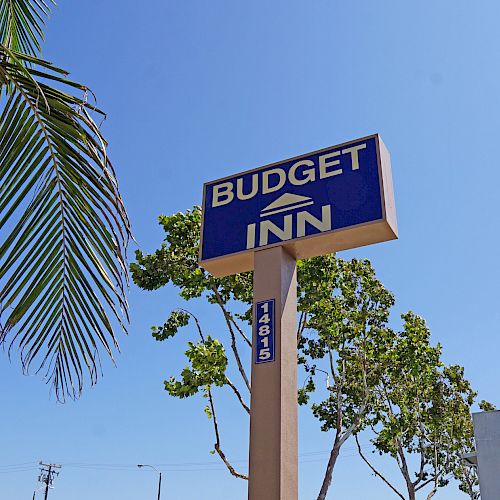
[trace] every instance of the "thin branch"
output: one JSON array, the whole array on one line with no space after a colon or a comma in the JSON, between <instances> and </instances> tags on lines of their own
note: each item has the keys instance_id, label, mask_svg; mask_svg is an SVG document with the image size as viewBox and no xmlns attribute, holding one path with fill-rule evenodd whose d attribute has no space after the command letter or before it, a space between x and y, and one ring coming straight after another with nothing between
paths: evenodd
<instances>
[{"instance_id":1,"label":"thin branch","mask_svg":"<svg viewBox=\"0 0 500 500\"><path fill-rule=\"evenodd\" d=\"M396 461L399 468L404 478L409 492L410 492L410 488L414 491L416 491L410 476L405 456L398 438L394 438L394 442L396 446ZM394 416L394 412L392 407L391 400L387 391L387 386L383 383L382 388L385 394L385 399L388 405L388 410L390 417Z\"/></svg>"},{"instance_id":2,"label":"thin branch","mask_svg":"<svg viewBox=\"0 0 500 500\"><path fill-rule=\"evenodd\" d=\"M343 364L343 370L342 375L340 381L335 375L335 371L333 363L333 358L331 349L329 349L329 359L331 372L334 379L335 387L337 395L337 421L336 425L337 429L337 437L341 434L343 414L342 409L342 391L344 379L345 372ZM344 443L348 436L345 432L343 436L342 435L343 440L340 446Z\"/></svg>"},{"instance_id":3,"label":"thin branch","mask_svg":"<svg viewBox=\"0 0 500 500\"><path fill-rule=\"evenodd\" d=\"M436 484L428 495L426 499L427 500L431 500L431 499L437 492L437 486Z\"/></svg>"},{"instance_id":4,"label":"thin branch","mask_svg":"<svg viewBox=\"0 0 500 500\"><path fill-rule=\"evenodd\" d=\"M201 339L204 343L206 341L202 332L201 326L196 316L188 310L180 308L177 310L187 314L194 319L195 323Z\"/></svg>"},{"instance_id":5,"label":"thin branch","mask_svg":"<svg viewBox=\"0 0 500 500\"><path fill-rule=\"evenodd\" d=\"M342 386L342 384L337 375L336 374L335 369L333 363L332 351L330 349L329 351L329 356L330 368L332 376L333 379L336 386Z\"/></svg>"},{"instance_id":6,"label":"thin branch","mask_svg":"<svg viewBox=\"0 0 500 500\"><path fill-rule=\"evenodd\" d=\"M357 444L358 450L359 453L364 462L368 465L375 475L379 477L381 479L391 488L393 492L397 495L403 500L405 500L405 497L386 479L380 472L376 470L363 454L361 450L361 447L357 436L356 434L355 439Z\"/></svg>"},{"instance_id":7,"label":"thin branch","mask_svg":"<svg viewBox=\"0 0 500 500\"><path fill-rule=\"evenodd\" d=\"M434 486L427 497L427 500L429 500L436 494L438 487L438 482L440 474L437 470L437 464L438 460L437 453L437 447L438 446L434 445L434 474L426 481L417 487L414 491L417 491L423 488L429 484L433 482Z\"/></svg>"},{"instance_id":8,"label":"thin branch","mask_svg":"<svg viewBox=\"0 0 500 500\"><path fill-rule=\"evenodd\" d=\"M416 492L430 483L434 481L434 486L427 498L427 500L431 499L437 491L438 487L438 482L440 475L438 471L438 457L437 446L438 445L434 444L434 473L429 480L426 481L415 489Z\"/></svg>"},{"instance_id":9,"label":"thin branch","mask_svg":"<svg viewBox=\"0 0 500 500\"><path fill-rule=\"evenodd\" d=\"M383 382L382 388L384 392L385 395L385 399L388 405L388 407L389 413L391 417L395 415L395 413L392 407L392 402L390 397L387 391L387 385L384 383Z\"/></svg>"},{"instance_id":10,"label":"thin branch","mask_svg":"<svg viewBox=\"0 0 500 500\"><path fill-rule=\"evenodd\" d=\"M232 383L230 379L226 376L226 381L227 385L231 388L237 397L240 403L247 413L249 414L250 410L248 406L243 399L237 387ZM198 332L202 341L206 341L205 340L199 321L195 315L188 310L180 308L178 310L187 314L194 319Z\"/></svg>"},{"instance_id":11,"label":"thin branch","mask_svg":"<svg viewBox=\"0 0 500 500\"><path fill-rule=\"evenodd\" d=\"M236 329L240 334L241 336L250 348L252 347L252 343L238 324L231 314L228 312L230 319Z\"/></svg>"},{"instance_id":12,"label":"thin branch","mask_svg":"<svg viewBox=\"0 0 500 500\"><path fill-rule=\"evenodd\" d=\"M214 430L216 439L216 443L214 444L214 448L228 469L231 474L236 477L247 481L249 477L236 471L233 466L232 466L223 452L221 448L219 431L213 399L210 388L210 386L207 387L207 392L209 400L212 417L212 419L214 426Z\"/></svg>"},{"instance_id":13,"label":"thin branch","mask_svg":"<svg viewBox=\"0 0 500 500\"><path fill-rule=\"evenodd\" d=\"M232 383L230 379L226 375L226 382L233 391L237 397L242 406L249 415L250 411L248 405L244 401L239 391L236 386ZM199 321L195 315L188 310L180 308L178 310L187 314L194 319L196 326L202 341L204 342L205 340Z\"/></svg>"},{"instance_id":14,"label":"thin branch","mask_svg":"<svg viewBox=\"0 0 500 500\"><path fill-rule=\"evenodd\" d=\"M422 434L419 438L420 460L420 469L418 475L416 479L413 483L414 487L416 487L423 479L425 463L425 450L423 442L423 436Z\"/></svg>"},{"instance_id":15,"label":"thin branch","mask_svg":"<svg viewBox=\"0 0 500 500\"><path fill-rule=\"evenodd\" d=\"M242 363L239 354L237 347L235 334L233 329L230 315L225 308L221 297L217 288L215 286L211 288L214 291L218 305L219 305L224 315L225 320L229 330L231 338L231 345L235 358L238 368L247 388L250 393L251 391L250 384Z\"/></svg>"},{"instance_id":16,"label":"thin branch","mask_svg":"<svg viewBox=\"0 0 500 500\"><path fill-rule=\"evenodd\" d=\"M423 488L429 484L435 481L436 477L434 476L433 476L427 480L423 483L417 487L415 488L415 492L416 492Z\"/></svg>"},{"instance_id":17,"label":"thin branch","mask_svg":"<svg viewBox=\"0 0 500 500\"><path fill-rule=\"evenodd\" d=\"M241 395L241 394L237 388L230 380L226 375L226 382L231 388L237 397L242 406L249 415L250 413L250 409L243 399Z\"/></svg>"},{"instance_id":18,"label":"thin branch","mask_svg":"<svg viewBox=\"0 0 500 500\"><path fill-rule=\"evenodd\" d=\"M307 313L303 311L301 314L299 321L299 324L297 332L297 344L299 344L302 338L302 335L306 327L307 323Z\"/></svg>"}]
</instances>

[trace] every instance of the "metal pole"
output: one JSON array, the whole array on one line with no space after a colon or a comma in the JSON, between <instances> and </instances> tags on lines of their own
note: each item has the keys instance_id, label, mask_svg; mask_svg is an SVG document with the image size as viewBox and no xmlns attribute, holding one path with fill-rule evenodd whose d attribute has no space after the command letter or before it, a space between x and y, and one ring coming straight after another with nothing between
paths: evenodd
<instances>
[{"instance_id":1,"label":"metal pole","mask_svg":"<svg viewBox=\"0 0 500 500\"><path fill-rule=\"evenodd\" d=\"M256 326L254 322L251 386L250 451L248 500L298 500L298 435L297 412L297 344L296 334L297 328L297 294L296 261L281 247L274 247L256 252L254 256L254 318L257 303L274 298L275 334L274 361L256 364Z\"/></svg>"},{"instance_id":2,"label":"metal pole","mask_svg":"<svg viewBox=\"0 0 500 500\"><path fill-rule=\"evenodd\" d=\"M145 464L138 464L137 467L140 468L146 467L150 468L155 471L159 474L158 491L158 500L160 500L161 494L161 488L162 476L162 472L160 471L155 467L151 465Z\"/></svg>"}]
</instances>

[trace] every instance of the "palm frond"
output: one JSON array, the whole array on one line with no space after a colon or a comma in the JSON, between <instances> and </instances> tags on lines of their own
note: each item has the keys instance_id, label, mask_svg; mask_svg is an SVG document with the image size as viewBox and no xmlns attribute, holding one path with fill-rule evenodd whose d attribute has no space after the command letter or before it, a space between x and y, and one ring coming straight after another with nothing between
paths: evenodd
<instances>
[{"instance_id":1,"label":"palm frond","mask_svg":"<svg viewBox=\"0 0 500 500\"><path fill-rule=\"evenodd\" d=\"M0 43L9 49L18 52L35 56L39 54L41 49L40 43L43 41L43 30L46 20L50 13L50 4L55 5L53 0L17 0L0 0Z\"/></svg>"},{"instance_id":2,"label":"palm frond","mask_svg":"<svg viewBox=\"0 0 500 500\"><path fill-rule=\"evenodd\" d=\"M126 264L126 248L130 234L130 224L118 188L114 171L106 153L106 143L91 116L92 112L103 113L83 99L74 95L75 88L87 92L84 86L65 79L66 72L42 60L12 51L0 44L0 82L5 82L0 96L0 256L0 343L9 342L20 349L22 364L27 372L34 364L53 386L59 399L79 396L87 374L95 384L100 371L99 353L103 351L113 358L113 348L119 348L113 327L118 325L125 331L128 317L125 289L128 283Z\"/></svg>"}]
</instances>

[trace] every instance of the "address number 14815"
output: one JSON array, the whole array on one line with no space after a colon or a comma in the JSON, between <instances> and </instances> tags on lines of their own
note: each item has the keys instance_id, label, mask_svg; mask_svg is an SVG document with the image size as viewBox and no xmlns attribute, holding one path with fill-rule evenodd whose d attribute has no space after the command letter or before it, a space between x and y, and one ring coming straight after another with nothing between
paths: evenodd
<instances>
[{"instance_id":1,"label":"address number 14815","mask_svg":"<svg viewBox=\"0 0 500 500\"><path fill-rule=\"evenodd\" d=\"M275 340L274 299L258 302L256 305L256 311L254 329L254 342L256 343L255 356L255 363L273 362L275 358Z\"/></svg>"}]
</instances>

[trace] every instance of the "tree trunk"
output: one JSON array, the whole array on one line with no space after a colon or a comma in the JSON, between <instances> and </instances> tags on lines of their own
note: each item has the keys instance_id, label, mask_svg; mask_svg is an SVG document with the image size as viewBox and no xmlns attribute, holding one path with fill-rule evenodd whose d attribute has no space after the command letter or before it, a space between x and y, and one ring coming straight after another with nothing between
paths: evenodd
<instances>
[{"instance_id":1,"label":"tree trunk","mask_svg":"<svg viewBox=\"0 0 500 500\"><path fill-rule=\"evenodd\" d=\"M337 438L331 451L325 475L321 489L319 494L316 500L325 500L329 488L331 484L333 474L333 470L340 451L340 444Z\"/></svg>"},{"instance_id":2,"label":"tree trunk","mask_svg":"<svg viewBox=\"0 0 500 500\"><path fill-rule=\"evenodd\" d=\"M408 499L411 500L416 500L416 494L414 485L410 482L411 483L407 483L408 495Z\"/></svg>"},{"instance_id":3,"label":"tree trunk","mask_svg":"<svg viewBox=\"0 0 500 500\"><path fill-rule=\"evenodd\" d=\"M397 441L398 445L397 449L397 453L400 458L400 463L398 463L399 466L406 483L408 494L408 500L416 500L416 496L415 485L412 481L410 475L407 464L403 449L400 443Z\"/></svg>"}]
</instances>

